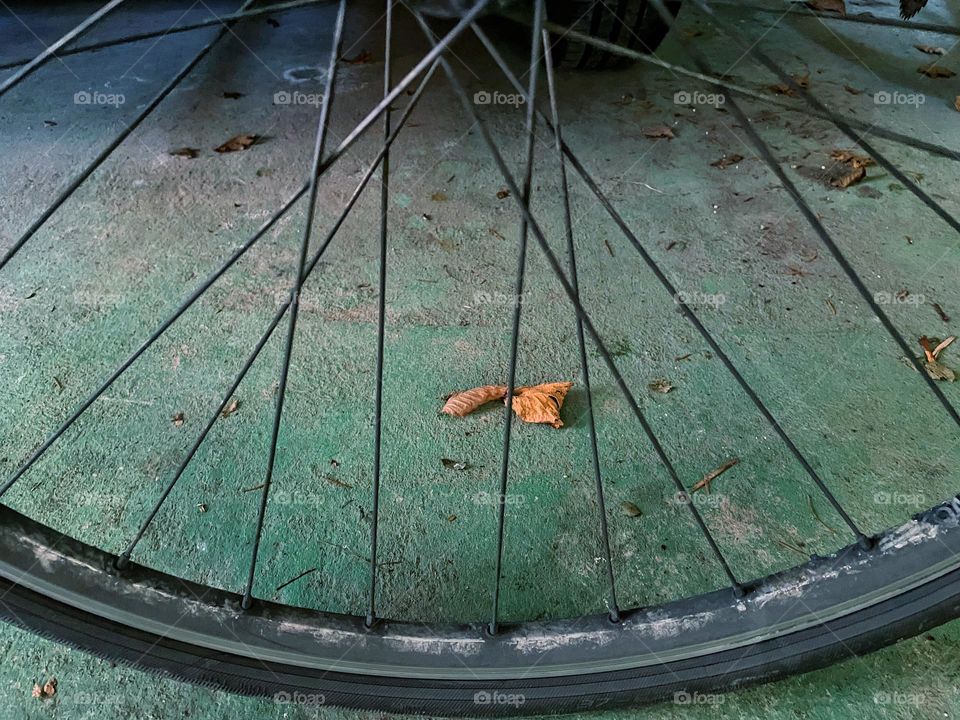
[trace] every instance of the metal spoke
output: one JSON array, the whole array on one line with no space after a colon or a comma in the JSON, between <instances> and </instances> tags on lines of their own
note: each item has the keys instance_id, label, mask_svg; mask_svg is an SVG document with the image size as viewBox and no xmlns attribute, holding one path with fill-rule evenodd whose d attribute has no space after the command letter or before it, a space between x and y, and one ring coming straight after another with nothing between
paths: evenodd
<instances>
[{"instance_id":1,"label":"metal spoke","mask_svg":"<svg viewBox=\"0 0 960 720\"><path fill-rule=\"evenodd\" d=\"M67 201L86 179L96 171L122 142L127 139L153 111L208 54L212 49L226 34L230 26L226 24L210 42L206 44L194 58L188 62L140 112L128 126L93 159L69 184L58 196L54 202L42 213L0 258L1 271L24 245L57 210ZM242 7L244 10L256 0L246 0Z\"/></svg>"},{"instance_id":2,"label":"metal spoke","mask_svg":"<svg viewBox=\"0 0 960 720\"><path fill-rule=\"evenodd\" d=\"M292 0L290 1L214 17L206 20L178 25L169 28L138 33L63 49L55 54L57 58L61 58L139 41L156 37L163 37L219 25L229 22L270 14L277 14L288 10L320 4L332 4L332 0ZM31 62L31 57L14 61L0 63L0 70L11 69Z\"/></svg>"},{"instance_id":3,"label":"metal spoke","mask_svg":"<svg viewBox=\"0 0 960 720\"><path fill-rule=\"evenodd\" d=\"M21 81L52 58L57 56L57 52L66 45L87 32L90 28L117 8L127 0L111 0L47 48L33 59L25 63L23 67L0 84L0 98Z\"/></svg>"},{"instance_id":4,"label":"metal spoke","mask_svg":"<svg viewBox=\"0 0 960 720\"><path fill-rule=\"evenodd\" d=\"M491 635L497 634L498 627L500 590L505 532L506 498L508 482L513 415L512 400L516 384L516 372L527 254L528 225L525 214L520 222L515 285L514 289L512 326L510 342L506 399L504 406L504 424L497 511L497 526L494 583L491 620L487 629ZM527 104L525 123L526 147L522 191L520 201L524 208L529 209L534 158L535 122L535 107L541 40L540 31L544 13L542 0L536 0L528 70L528 96L532 100Z\"/></svg>"},{"instance_id":5,"label":"metal spoke","mask_svg":"<svg viewBox=\"0 0 960 720\"><path fill-rule=\"evenodd\" d=\"M662 286L674 299L684 316L704 339L800 464L863 547L870 547L870 542L832 493L774 416L690 307L656 262L644 247L586 169L566 143L562 142L563 151L573 167L658 280ZM479 27L473 27L475 33L518 93L524 94L524 89L489 39Z\"/></svg>"},{"instance_id":6,"label":"metal spoke","mask_svg":"<svg viewBox=\"0 0 960 720\"><path fill-rule=\"evenodd\" d=\"M615 582L598 446L588 360L582 320L577 316L576 321L582 380L585 390L591 453L602 545L609 588L607 602L611 622L619 622L620 616L616 595ZM553 126L563 204L563 216L569 263L570 282L579 300L579 288L566 165L562 147L562 134L556 94L553 62L548 31L544 29L542 33L548 94Z\"/></svg>"},{"instance_id":7,"label":"metal spoke","mask_svg":"<svg viewBox=\"0 0 960 720\"><path fill-rule=\"evenodd\" d=\"M389 193L389 150L385 148L381 169L379 267L378 278L378 321L376 358L374 440L370 566L370 584L368 609L365 621L367 627L372 627L375 620L380 490L382 427L383 368L386 310L386 288ZM389 94L392 78L393 0L386 0L384 48L385 48L383 87L384 96ZM383 133L385 144L390 135L390 111L389 106L383 116Z\"/></svg>"},{"instance_id":8,"label":"metal spoke","mask_svg":"<svg viewBox=\"0 0 960 720\"><path fill-rule=\"evenodd\" d=\"M441 57L441 65L461 103L466 113L478 127L483 140L497 165L512 196L516 201L550 266L604 361L616 384L641 426L659 459L670 476L680 497L686 500L683 504L689 509L692 518L706 540L715 558L730 582L734 593L739 597L744 594L744 588L736 578L699 512L689 498L685 487L632 393L626 384L610 353L582 305L574 289L546 240L543 232L527 207L523 205L519 188L485 125L479 118L466 92L447 61ZM422 16L416 15L418 21L426 34L428 41L433 42L432 34Z\"/></svg>"},{"instance_id":9,"label":"metal spoke","mask_svg":"<svg viewBox=\"0 0 960 720\"><path fill-rule=\"evenodd\" d=\"M120 557L118 564L121 568L127 564L136 547L200 447L259 355L291 305L289 298L278 309L274 317L211 417L145 520L141 525L134 539ZM430 68L401 114L395 128L353 192L341 213L307 266L304 276L304 282L309 278L371 179L379 167L388 150L418 103L437 66L436 62Z\"/></svg>"},{"instance_id":10,"label":"metal spoke","mask_svg":"<svg viewBox=\"0 0 960 720\"><path fill-rule=\"evenodd\" d=\"M831 114L813 110L806 106L788 102L710 74L694 71L682 66L664 61L654 56L624 47L552 22L546 22L545 27L558 36L564 36L626 58L658 67L674 73L720 87L727 95L736 94L810 117L831 120ZM852 118L844 118L847 124L865 133L886 139L942 157L960 162L960 151L955 150Z\"/></svg>"},{"instance_id":11,"label":"metal spoke","mask_svg":"<svg viewBox=\"0 0 960 720\"><path fill-rule=\"evenodd\" d=\"M139 347L92 393L81 404L28 458L0 488L1 498L32 466L135 361L161 337L172 324L178 319L284 215L308 190L309 182L303 185L286 204L262 225L260 229L239 248L218 268L201 283L154 332L143 344ZM435 48L417 63L382 101L362 119L321 166L318 175L327 171L376 120L380 115L426 68L434 63L444 48L456 39L483 10L490 0L479 0L473 9L464 15L461 21L442 38Z\"/></svg>"},{"instance_id":12,"label":"metal spoke","mask_svg":"<svg viewBox=\"0 0 960 720\"><path fill-rule=\"evenodd\" d=\"M298 260L291 289L290 306L283 361L281 366L265 480L262 488L246 586L241 606L247 610L251 604L258 553L262 535L271 484L275 467L276 456L294 343L302 289L314 219L319 183L318 173L324 152L329 122L330 107L333 99L338 61L346 8L346 0L340 0L333 36L313 155L307 207Z\"/></svg>"}]
</instances>

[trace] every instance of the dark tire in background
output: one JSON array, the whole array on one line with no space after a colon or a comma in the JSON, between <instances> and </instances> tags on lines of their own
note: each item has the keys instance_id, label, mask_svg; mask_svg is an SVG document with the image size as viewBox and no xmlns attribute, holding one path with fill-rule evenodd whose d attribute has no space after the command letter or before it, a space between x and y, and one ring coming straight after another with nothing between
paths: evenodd
<instances>
[{"instance_id":1,"label":"dark tire in background","mask_svg":"<svg viewBox=\"0 0 960 720\"><path fill-rule=\"evenodd\" d=\"M647 0L553 0L547 2L547 9L550 20L583 33L641 52L652 53L663 40L669 29L657 12L655 7ZM554 60L558 67L583 70L596 70L626 66L630 61L573 39L561 38L554 47ZM665 5L675 17L680 9L680 0L665 0Z\"/></svg>"}]
</instances>

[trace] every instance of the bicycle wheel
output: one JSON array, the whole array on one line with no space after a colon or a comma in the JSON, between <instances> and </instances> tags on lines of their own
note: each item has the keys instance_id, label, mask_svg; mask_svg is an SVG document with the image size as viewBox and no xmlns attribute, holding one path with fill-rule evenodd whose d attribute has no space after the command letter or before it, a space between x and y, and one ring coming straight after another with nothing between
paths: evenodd
<instances>
[{"instance_id":1,"label":"bicycle wheel","mask_svg":"<svg viewBox=\"0 0 960 720\"><path fill-rule=\"evenodd\" d=\"M383 86L374 108L342 130L331 121L335 88L355 97L370 85L348 69L370 61L342 48L347 3L237 11L159 93L134 106L120 133L71 179L54 203L4 249L0 267L21 288L39 266L63 282L99 265L89 257L108 243L42 246L42 228L115 151L212 52L231 24L273 12L313 13L332 29L318 65L289 64L267 115L302 111L316 129L305 183L270 189L287 199L168 313L168 284L147 278L142 266L180 259L179 280L224 252L221 243L181 246L146 232L137 247L138 298L160 322L98 385L87 381L102 368L87 353L84 317L126 338L145 323L127 307L91 308L88 285L71 286L79 311L71 366L94 366L61 388L76 408L38 445L32 421L8 430L0 518L0 616L14 624L112 660L197 683L289 703L452 715L554 713L671 700L679 704L709 702L717 693L802 672L874 650L960 616L960 497L922 504L929 494L954 495L951 473L923 454L935 429L951 437L960 421L947 385L933 377L949 344L926 339L920 358L891 317L895 303L872 291L738 103L748 97L828 120L885 171L957 232L960 226L943 204L865 139L870 134L956 161L953 149L839 115L700 0L690 0L704 18L782 80L784 92L766 94L715 75L695 44L684 43L696 71L548 22L542 1L532 12L529 55L522 81L476 22L488 3L480 1L437 37L417 12L403 18L425 43L397 81L393 3L386 5ZM548 43L564 31L572 39L711 84L763 167L782 185L825 256L872 319L856 331L905 377L902 403L952 424L895 430L902 419L868 393L872 422L919 446L918 460L884 476L876 469L830 471L832 437L820 429L800 442L771 395L781 385L752 375L730 348L744 343L710 311L722 303L717 292L673 280L646 233L639 233L565 139ZM444 75L486 163L439 167L473 186L484 171L503 183L494 202L511 204L521 220L517 244L485 224L473 229L481 268L514 264L513 287L470 285L470 322L445 305L409 307L387 289L408 283L421 304L435 278L416 273L470 245L419 209L391 231L389 208L414 202L390 190L412 187L399 138L422 98ZM518 422L511 406L460 420L421 408L436 405L441 383L421 379L434 364L448 383L473 361L472 378L486 372L475 344L486 330L510 332L494 374L512 398L524 372L521 327L561 305L567 314L562 338L552 325L536 335L542 374L577 370L581 393L565 410L565 431ZM677 395L667 380L650 382L651 400L633 390L649 370L643 363L625 368L628 351L607 337L635 324L652 324L666 344L675 317L710 363L700 377L711 418L751 427L737 456L694 483L684 480L695 466L678 455L698 449L688 429L700 416L673 417L655 402ZM631 280L637 270L599 242L577 246L577 225L591 217L567 184L574 173L651 283ZM446 55L468 32L506 79L507 94L486 84L466 90ZM5 340L48 373L54 347L39 329L50 308L18 305L10 313L38 334L4 323ZM346 201L322 182L380 118L386 118L367 167ZM65 400L25 391L8 399L10 413L32 418L62 417ZM378 169L381 190L356 234L369 240L369 218L379 227L372 244L337 248ZM710 486L739 463L751 466L754 483L735 486L761 508L732 510L732 499ZM72 527L51 527L38 488L51 479L76 516ZM452 556L424 557L408 547L429 528L459 527L441 536ZM492 134L481 109L524 128L507 155ZM146 363L149 370L135 380L127 414L104 408L127 375ZM268 140L245 133L218 147L218 155L236 157ZM53 55L52 51L0 82L0 101ZM239 315L265 321L252 349L233 332ZM800 507L805 540L790 540L777 520ZM929 473L907 503L890 499L919 468ZM184 364L203 378L202 393L177 381ZM290 239L283 218L304 197L305 209ZM356 342L342 323L359 319L375 329ZM461 295L465 268L438 263ZM744 528L747 511L766 514L770 530ZM174 323L187 324L193 344L166 339ZM532 240L546 263L541 283L527 252ZM334 287L311 296L306 283L317 272ZM297 89L305 72L323 88L317 95ZM260 239L272 244L252 268L245 266ZM490 574L489 595L472 587L479 569ZM218 296L214 285L238 269L236 284ZM295 22L297 29L316 55L313 27ZM676 313L646 313L654 294ZM50 248L71 254L71 262L44 262ZM331 303L348 291L365 302L345 307ZM392 369L390 354L401 355L417 372ZM240 354L210 355L216 337ZM49 464L53 447L68 446L66 462ZM215 548L206 538L214 518L223 529ZM453 191L436 189L429 202L450 204ZM669 8L652 1L666 27L675 22ZM533 572L548 558L560 559L549 576ZM254 300L249 287L266 277L274 280ZM784 358L783 364L799 374L820 372ZM645 499L645 511L627 500L624 488ZM120 481L102 477L115 460ZM317 381L320 370L333 374L332 386ZM535 169L535 149L550 172ZM519 174L504 157L521 157ZM674 106L699 102L690 92ZM155 168L179 176L181 165ZM644 445L626 460L617 452ZM814 412L833 417L828 402Z\"/></svg>"}]
</instances>

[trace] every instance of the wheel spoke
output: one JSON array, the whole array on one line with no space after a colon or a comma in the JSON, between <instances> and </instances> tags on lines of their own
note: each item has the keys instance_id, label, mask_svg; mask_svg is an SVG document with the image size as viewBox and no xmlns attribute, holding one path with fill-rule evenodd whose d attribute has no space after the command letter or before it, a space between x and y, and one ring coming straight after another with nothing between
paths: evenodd
<instances>
[{"instance_id":1,"label":"wheel spoke","mask_svg":"<svg viewBox=\"0 0 960 720\"><path fill-rule=\"evenodd\" d=\"M607 606L612 622L619 622L620 616L616 595L615 582L597 438L591 382L582 320L577 315L576 322L582 381L585 391L592 463L603 554L606 566L608 585ZM562 148L562 133L557 101L552 55L549 49L549 31L542 30L547 86L553 124L553 130L563 205L563 215L571 285L579 300L579 287L566 166Z\"/></svg>"},{"instance_id":2,"label":"wheel spoke","mask_svg":"<svg viewBox=\"0 0 960 720\"><path fill-rule=\"evenodd\" d=\"M307 262L319 187L319 170L324 152L329 123L330 109L334 94L336 75L346 8L346 0L340 0L328 63L325 86L321 106L311 168L307 210L301 240L298 261L293 278L289 301L290 305L283 360L281 365L271 439L269 444L266 474L262 489L248 572L248 577L242 603L244 610L251 606L258 555L275 465L277 449L298 317L302 289Z\"/></svg>"},{"instance_id":3,"label":"wheel spoke","mask_svg":"<svg viewBox=\"0 0 960 720\"><path fill-rule=\"evenodd\" d=\"M389 181L389 148L385 146L390 134L390 111L389 106L383 116L384 153L381 166L380 222L379 268L378 275L378 313L375 390L374 444L373 463L369 604L365 622L369 628L373 625L376 615L376 594L381 467L383 373L386 308L386 285L388 237ZM386 0L385 20L383 93L386 98L391 88L392 69L393 0Z\"/></svg>"}]
</instances>

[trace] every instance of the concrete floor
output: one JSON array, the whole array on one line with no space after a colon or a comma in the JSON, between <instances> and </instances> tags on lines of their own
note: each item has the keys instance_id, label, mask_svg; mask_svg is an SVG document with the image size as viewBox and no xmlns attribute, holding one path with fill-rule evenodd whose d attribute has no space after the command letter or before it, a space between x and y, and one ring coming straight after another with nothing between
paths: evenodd
<instances>
[{"instance_id":1,"label":"concrete floor","mask_svg":"<svg viewBox=\"0 0 960 720\"><path fill-rule=\"evenodd\" d=\"M562 75L559 88L567 138L680 290L696 297L699 314L865 530L877 531L956 492L957 434L721 107L677 105L674 94L703 90L664 71L638 67L617 72ZM309 164L317 107L273 105L276 91L320 92L332 8L313 8L239 26L79 190L0 275L1 475L6 475L195 285L300 186ZM450 391L503 380L510 306L495 300L512 292L517 214L475 130L469 128L445 84L436 81L396 147L392 188L384 442L381 614L415 620L484 618L488 610L496 513L477 497L496 490L501 413L490 410L457 421L436 412ZM688 485L733 455L741 458L700 508L741 577L768 574L848 542L812 484L580 184L572 183L583 301ZM256 594L292 604L358 613L366 595L379 192L366 193L306 290ZM123 548L257 338L288 284L304 218L299 205L132 369L4 500L58 529L115 551ZM202 31L73 57L50 65L0 101L4 134L1 251L213 33ZM860 185L842 192L819 181L832 149L850 146L825 123L747 102L752 117L873 291L912 298L887 309L907 338L955 334L931 304L960 317L957 238L904 188L875 166ZM502 608L508 619L602 612L602 579L582 391L575 386L564 408L565 430L516 426ZM915 68L931 60L912 45L950 45L947 37L818 21L722 6L722 12L771 51L832 107L856 117L957 148L956 79L925 79ZM240 411L219 423L139 548L138 561L217 586L242 589L258 498L247 489L261 483L281 344L275 338L238 392ZM668 479L593 351L598 420L621 605L650 604L721 586L724 580L686 516L674 505ZM118 668L6 627L0 629L0 717L310 717L312 713L208 691ZM730 696L716 708L658 707L629 716L798 717L954 717L960 707L955 687L957 623L841 667ZM579 378L573 316L539 252L531 249L518 380L525 383ZM373 62L342 67L331 132L338 139L376 102L382 69L376 5L350 7L344 57L370 50ZM32 54L97 5L76 1L59 12L11 6L37 39L4 10L2 61ZM883 141L881 149L953 213L960 211L954 165ZM376 131L333 169L321 187L317 234L329 227L376 150ZM772 83L688 8L680 19L718 69L759 90ZM170 3L152 3L116 13L87 37L94 40L207 15L201 6L183 14ZM558 253L562 236L554 158L543 136L533 208ZM509 90L476 43L465 41L455 48L469 91ZM509 105L483 108L509 159L522 156L522 112ZM400 23L398 73L424 52L412 26ZM218 155L211 148L243 131L265 137L246 152ZM33 681L55 674L63 689L51 703L30 699ZM118 107L75 105L74 92L123 93ZM875 105L875 92L923 93L924 105ZM674 140L646 139L643 127L671 125ZM957 13L938 5L923 19L957 23ZM723 170L709 164L734 152L747 159ZM666 396L646 389L661 376L676 385ZM675 36L658 55L683 62ZM168 154L184 145L201 150L193 161ZM467 461L466 472L446 470L439 458ZM642 508L641 519L619 513L623 500ZM274 593L275 587L313 567L323 568ZM521 64L523 48L506 45L509 57Z\"/></svg>"}]
</instances>

